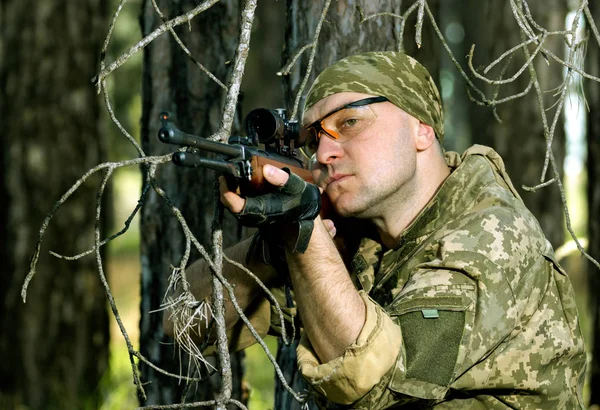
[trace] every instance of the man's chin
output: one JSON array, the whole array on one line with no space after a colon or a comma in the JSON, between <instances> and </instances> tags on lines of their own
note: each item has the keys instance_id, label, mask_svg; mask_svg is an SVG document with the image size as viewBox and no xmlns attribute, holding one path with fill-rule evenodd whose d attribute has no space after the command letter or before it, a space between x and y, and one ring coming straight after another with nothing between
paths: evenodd
<instances>
[{"instance_id":1,"label":"man's chin","mask_svg":"<svg viewBox=\"0 0 600 410\"><path fill-rule=\"evenodd\" d=\"M366 209L354 200L354 201L346 197L342 196L338 197L331 201L337 215L346 218L360 218L358 219L369 218L364 214L368 213Z\"/></svg>"}]
</instances>

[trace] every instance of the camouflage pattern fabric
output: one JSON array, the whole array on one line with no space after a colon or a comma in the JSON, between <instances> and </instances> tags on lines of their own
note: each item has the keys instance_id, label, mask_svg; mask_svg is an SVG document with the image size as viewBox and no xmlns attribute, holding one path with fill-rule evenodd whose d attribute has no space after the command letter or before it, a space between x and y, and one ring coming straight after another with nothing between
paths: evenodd
<instances>
[{"instance_id":1,"label":"camouflage pattern fabric","mask_svg":"<svg viewBox=\"0 0 600 410\"><path fill-rule=\"evenodd\" d=\"M386 97L391 102L409 114L426 124L432 126L438 139L442 142L444 134L444 119L441 100L438 90L429 72L418 62L413 58L403 53L387 51L378 51L355 55L342 59L326 69L317 77L308 93L305 105L304 112L324 97L341 92L355 92Z\"/></svg>"},{"instance_id":2,"label":"camouflage pattern fabric","mask_svg":"<svg viewBox=\"0 0 600 410\"><path fill-rule=\"evenodd\" d=\"M504 170L501 158L490 148L475 145L461 157L454 153L446 153L447 160L453 171L432 200L404 232L396 248L384 252L380 244L370 239L364 238L352 263L352 275L360 290L382 309L389 319L371 333L387 336L399 334L400 348L395 360L381 364L387 371L363 394L351 404L334 403L329 395L340 397L340 386L329 387L328 383L335 379L364 378L360 368L344 368L345 354L336 360L335 374L325 375L321 380L307 379L320 394L321 408L376 409L396 408L472 409L584 409L581 395L585 371L585 348L579 324L573 291L567 275L554 259L553 251L534 217L519 198ZM302 342L298 349L299 360L310 356L310 346L302 348ZM347 397L355 397L356 391L348 388ZM377 342L368 339L365 349Z\"/></svg>"}]
</instances>

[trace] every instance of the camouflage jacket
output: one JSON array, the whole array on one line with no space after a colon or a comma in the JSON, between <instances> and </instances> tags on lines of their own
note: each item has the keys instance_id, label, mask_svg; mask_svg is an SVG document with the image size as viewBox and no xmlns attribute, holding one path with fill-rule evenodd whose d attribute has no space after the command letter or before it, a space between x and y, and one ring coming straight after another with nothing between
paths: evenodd
<instances>
[{"instance_id":1,"label":"camouflage jacket","mask_svg":"<svg viewBox=\"0 0 600 410\"><path fill-rule=\"evenodd\" d=\"M460 158L457 153L447 153L447 160L453 171L430 202L404 232L396 248L384 252L380 244L364 238L352 262L352 276L367 306L366 323L356 342L340 357L327 363L320 363L307 338L303 337L297 350L299 370L320 396L320 405L324 408L378 409L397 408L474 409L583 409L582 392L585 364L585 351L572 289L568 277L554 259L553 251L532 214L528 211L506 175L501 158L488 147L474 146Z\"/></svg>"}]
</instances>

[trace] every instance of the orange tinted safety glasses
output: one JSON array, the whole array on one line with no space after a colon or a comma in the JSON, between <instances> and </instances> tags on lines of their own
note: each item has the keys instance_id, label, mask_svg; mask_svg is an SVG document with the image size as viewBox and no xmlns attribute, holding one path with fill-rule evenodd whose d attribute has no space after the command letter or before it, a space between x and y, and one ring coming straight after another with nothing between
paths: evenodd
<instances>
[{"instance_id":1,"label":"orange tinted safety glasses","mask_svg":"<svg viewBox=\"0 0 600 410\"><path fill-rule=\"evenodd\" d=\"M367 127L373 123L377 117L375 113L369 105L376 103L388 101L386 97L379 96L362 99L342 106L329 113L320 119L306 126L301 128L302 139L306 142L304 148L305 152L309 156L313 155L317 151L320 138L323 134L330 138L340 142L345 142L358 135Z\"/></svg>"}]
</instances>

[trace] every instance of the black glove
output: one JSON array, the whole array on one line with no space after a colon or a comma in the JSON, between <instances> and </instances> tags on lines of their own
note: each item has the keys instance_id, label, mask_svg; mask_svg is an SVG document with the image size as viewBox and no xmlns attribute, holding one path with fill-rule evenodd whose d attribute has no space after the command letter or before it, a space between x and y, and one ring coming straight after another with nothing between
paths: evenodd
<instances>
[{"instance_id":1,"label":"black glove","mask_svg":"<svg viewBox=\"0 0 600 410\"><path fill-rule=\"evenodd\" d=\"M320 211L321 205L320 190L314 185L306 182L287 168L281 168L290 175L287 183L270 193L254 197L247 197L243 210L235 216L244 226L272 229L277 225L284 223L298 223L298 235L293 252L305 253L314 227L314 220Z\"/></svg>"}]
</instances>

